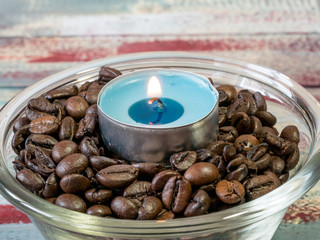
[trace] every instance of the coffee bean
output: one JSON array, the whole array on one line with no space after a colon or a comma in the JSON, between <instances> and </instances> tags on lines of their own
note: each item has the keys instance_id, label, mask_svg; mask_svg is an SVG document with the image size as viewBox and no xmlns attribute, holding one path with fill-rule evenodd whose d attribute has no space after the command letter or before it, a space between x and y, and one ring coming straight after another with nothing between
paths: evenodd
<instances>
[{"instance_id":1,"label":"coffee bean","mask_svg":"<svg viewBox=\"0 0 320 240\"><path fill-rule=\"evenodd\" d=\"M92 203L99 204L105 203L106 202L110 200L112 196L112 192L111 190L103 189L91 188L85 192L85 196L88 201Z\"/></svg>"},{"instance_id":2,"label":"coffee bean","mask_svg":"<svg viewBox=\"0 0 320 240\"><path fill-rule=\"evenodd\" d=\"M61 207L69 209L74 211L83 212L83 213L86 212L87 208L87 206L84 200L80 197L76 195L70 193L66 193L58 196L55 202L55 204Z\"/></svg>"},{"instance_id":3,"label":"coffee bean","mask_svg":"<svg viewBox=\"0 0 320 240\"><path fill-rule=\"evenodd\" d=\"M139 178L142 180L152 180L153 177L158 173L165 170L166 169L163 164L155 163L133 163L132 166L138 169L139 169Z\"/></svg>"},{"instance_id":4,"label":"coffee bean","mask_svg":"<svg viewBox=\"0 0 320 240\"><path fill-rule=\"evenodd\" d=\"M235 158L237 153L237 152L236 148L232 145L226 145L223 150L223 151L222 155L225 161L228 162Z\"/></svg>"},{"instance_id":5,"label":"coffee bean","mask_svg":"<svg viewBox=\"0 0 320 240\"><path fill-rule=\"evenodd\" d=\"M283 170L287 171L292 170L298 163L300 158L300 154L298 146L295 144L293 144L294 148L294 149L290 155L286 158L285 163L285 169Z\"/></svg>"},{"instance_id":6,"label":"coffee bean","mask_svg":"<svg viewBox=\"0 0 320 240\"><path fill-rule=\"evenodd\" d=\"M188 217L202 215L207 213L211 203L211 200L208 194L203 190L198 190L193 194L191 202L188 204L184 212L184 216Z\"/></svg>"},{"instance_id":7,"label":"coffee bean","mask_svg":"<svg viewBox=\"0 0 320 240\"><path fill-rule=\"evenodd\" d=\"M22 127L18 130L15 133L12 139L11 144L12 147L16 154L17 154L25 148L25 146L24 144L26 139L30 133L29 130L29 125L25 125L27 126Z\"/></svg>"},{"instance_id":8,"label":"coffee bean","mask_svg":"<svg viewBox=\"0 0 320 240\"><path fill-rule=\"evenodd\" d=\"M289 178L289 173L287 172L285 172L279 176L279 179L282 185L283 183L284 185L285 181L286 183Z\"/></svg>"},{"instance_id":9,"label":"coffee bean","mask_svg":"<svg viewBox=\"0 0 320 240\"><path fill-rule=\"evenodd\" d=\"M38 118L45 116L51 116L50 114L43 112L41 112L37 110L32 109L28 106L26 107L25 108L25 113L27 118L31 121Z\"/></svg>"},{"instance_id":10,"label":"coffee bean","mask_svg":"<svg viewBox=\"0 0 320 240\"><path fill-rule=\"evenodd\" d=\"M266 101L265 100L263 95L259 92L255 92L253 96L255 100L259 111L266 111L267 109Z\"/></svg>"},{"instance_id":11,"label":"coffee bean","mask_svg":"<svg viewBox=\"0 0 320 240\"><path fill-rule=\"evenodd\" d=\"M219 174L219 172L216 166L210 163L204 162L198 162L200 163L195 163L195 164L188 168L184 175L185 178L192 184L198 186L207 184L212 182L216 180Z\"/></svg>"},{"instance_id":12,"label":"coffee bean","mask_svg":"<svg viewBox=\"0 0 320 240\"><path fill-rule=\"evenodd\" d=\"M162 171L155 175L155 176L152 180L152 190L156 192L162 191L162 190L169 179L174 176L182 176L177 172L169 169L167 170Z\"/></svg>"},{"instance_id":13,"label":"coffee bean","mask_svg":"<svg viewBox=\"0 0 320 240\"><path fill-rule=\"evenodd\" d=\"M90 186L90 180L86 177L80 174L66 174L68 175L64 175L60 181L60 186L63 191L67 193L81 193L86 191Z\"/></svg>"},{"instance_id":14,"label":"coffee bean","mask_svg":"<svg viewBox=\"0 0 320 240\"><path fill-rule=\"evenodd\" d=\"M122 196L118 196L114 198L111 203L111 208L113 212L118 218L125 219L136 219L138 216L138 212L140 207L134 202L127 198Z\"/></svg>"},{"instance_id":15,"label":"coffee bean","mask_svg":"<svg viewBox=\"0 0 320 240\"><path fill-rule=\"evenodd\" d=\"M299 144L300 140L300 135L299 131L297 127L293 125L287 125L282 131L280 135L280 137L281 137L290 142L295 142L293 143Z\"/></svg>"},{"instance_id":16,"label":"coffee bean","mask_svg":"<svg viewBox=\"0 0 320 240\"><path fill-rule=\"evenodd\" d=\"M156 218L162 210L163 209L163 205L161 201L157 197L149 196L145 198L144 198L142 206L139 208L138 215L138 220L151 220Z\"/></svg>"},{"instance_id":17,"label":"coffee bean","mask_svg":"<svg viewBox=\"0 0 320 240\"><path fill-rule=\"evenodd\" d=\"M58 164L56 168L56 174L61 178L63 178L65 175L75 173L81 174L88 166L88 161L87 157L82 154L76 153L69 155L61 160Z\"/></svg>"},{"instance_id":18,"label":"coffee bean","mask_svg":"<svg viewBox=\"0 0 320 240\"><path fill-rule=\"evenodd\" d=\"M66 98L74 96L78 94L78 89L76 85L72 85L72 86L65 87L52 90L48 92L45 96L45 98L50 99L48 100Z\"/></svg>"},{"instance_id":19,"label":"coffee bean","mask_svg":"<svg viewBox=\"0 0 320 240\"><path fill-rule=\"evenodd\" d=\"M268 171L264 171L263 174L268 176L272 179L274 184L275 184L275 187L279 187L281 184L281 183L278 177L274 172Z\"/></svg>"},{"instance_id":20,"label":"coffee bean","mask_svg":"<svg viewBox=\"0 0 320 240\"><path fill-rule=\"evenodd\" d=\"M249 135L243 134L245 135L241 135L236 139L234 144L238 152L244 153L245 154L250 151L251 148L259 144L259 142L257 138L251 135Z\"/></svg>"},{"instance_id":21,"label":"coffee bean","mask_svg":"<svg viewBox=\"0 0 320 240\"><path fill-rule=\"evenodd\" d=\"M86 212L87 214L92 215L104 217L113 215L112 214L112 213L111 209L107 206L103 205L94 205L90 207L86 210Z\"/></svg>"},{"instance_id":22,"label":"coffee bean","mask_svg":"<svg viewBox=\"0 0 320 240\"><path fill-rule=\"evenodd\" d=\"M278 176L280 176L285 167L285 161L279 157L277 156L272 156L271 159L270 166L270 170L276 174Z\"/></svg>"},{"instance_id":23,"label":"coffee bean","mask_svg":"<svg viewBox=\"0 0 320 240\"><path fill-rule=\"evenodd\" d=\"M55 173L54 172L50 174L50 175L47 179L45 183L45 186L43 191L42 194L45 198L51 198L57 196L57 193L58 195L60 189L59 186Z\"/></svg>"},{"instance_id":24,"label":"coffee bean","mask_svg":"<svg viewBox=\"0 0 320 240\"><path fill-rule=\"evenodd\" d=\"M262 157L267 151L269 147L268 144L264 143L262 143L254 146L248 151L247 156L250 159L254 161L256 161Z\"/></svg>"},{"instance_id":25,"label":"coffee bean","mask_svg":"<svg viewBox=\"0 0 320 240\"><path fill-rule=\"evenodd\" d=\"M259 111L255 116L261 121L262 125L271 127L275 125L277 120L275 116L271 113L266 111Z\"/></svg>"},{"instance_id":26,"label":"coffee bean","mask_svg":"<svg viewBox=\"0 0 320 240\"><path fill-rule=\"evenodd\" d=\"M106 83L110 81L116 77L122 75L122 73L118 70L110 67L102 66L99 72L99 79L98 81L105 84Z\"/></svg>"},{"instance_id":27,"label":"coffee bean","mask_svg":"<svg viewBox=\"0 0 320 240\"><path fill-rule=\"evenodd\" d=\"M74 137L76 133L77 128L75 120L72 117L68 116L63 119L62 119L59 131L59 139L62 140L73 140Z\"/></svg>"},{"instance_id":28,"label":"coffee bean","mask_svg":"<svg viewBox=\"0 0 320 240\"><path fill-rule=\"evenodd\" d=\"M151 182L143 181L135 181L124 189L123 194L124 197L135 197L137 198L141 196L146 196L151 194L152 190L151 186Z\"/></svg>"},{"instance_id":29,"label":"coffee bean","mask_svg":"<svg viewBox=\"0 0 320 240\"><path fill-rule=\"evenodd\" d=\"M232 180L236 180L240 182L241 182L248 176L248 172L249 172L248 168L246 164L242 163L236 168L231 170L225 178L225 179L230 181Z\"/></svg>"},{"instance_id":30,"label":"coffee bean","mask_svg":"<svg viewBox=\"0 0 320 240\"><path fill-rule=\"evenodd\" d=\"M169 220L174 219L175 216L174 213L165 209L162 209L162 210L155 219L158 220Z\"/></svg>"},{"instance_id":31,"label":"coffee bean","mask_svg":"<svg viewBox=\"0 0 320 240\"><path fill-rule=\"evenodd\" d=\"M267 153L265 154L256 161L256 162L258 169L259 170L263 170L269 167L269 166L271 162L271 158L270 154Z\"/></svg>"},{"instance_id":32,"label":"coffee bean","mask_svg":"<svg viewBox=\"0 0 320 240\"><path fill-rule=\"evenodd\" d=\"M119 162L117 160L110 158L102 156L91 156L89 160L91 165L94 169L98 171L105 168L110 166L119 164Z\"/></svg>"},{"instance_id":33,"label":"coffee bean","mask_svg":"<svg viewBox=\"0 0 320 240\"><path fill-rule=\"evenodd\" d=\"M231 120L235 114L235 113L240 112L248 113L250 110L251 106L250 101L246 98L237 98L228 108L228 110L226 114L228 120Z\"/></svg>"},{"instance_id":34,"label":"coffee bean","mask_svg":"<svg viewBox=\"0 0 320 240\"><path fill-rule=\"evenodd\" d=\"M38 118L31 121L29 130L31 133L40 134L49 134L53 133L57 131L59 127L59 123L57 118L53 116L44 116L39 118Z\"/></svg>"},{"instance_id":35,"label":"coffee bean","mask_svg":"<svg viewBox=\"0 0 320 240\"><path fill-rule=\"evenodd\" d=\"M45 182L41 176L39 174L35 173L29 169L23 169L16 174L16 179L26 188L31 191L35 193L38 193L43 190L44 186L45 186Z\"/></svg>"},{"instance_id":36,"label":"coffee bean","mask_svg":"<svg viewBox=\"0 0 320 240\"><path fill-rule=\"evenodd\" d=\"M262 136L262 124L260 120L256 117L255 116L251 116L249 117L250 121L250 130L249 132L258 139L260 139Z\"/></svg>"},{"instance_id":37,"label":"coffee bean","mask_svg":"<svg viewBox=\"0 0 320 240\"><path fill-rule=\"evenodd\" d=\"M101 170L97 173L97 178L100 183L108 188L119 188L127 186L134 182L137 178L139 174L139 170L136 168L130 165L113 165L115 166L110 166Z\"/></svg>"},{"instance_id":38,"label":"coffee bean","mask_svg":"<svg viewBox=\"0 0 320 240\"><path fill-rule=\"evenodd\" d=\"M79 96L74 96L67 99L65 107L67 113L72 117L76 119L80 119L84 117L86 112L89 107L89 105L85 99Z\"/></svg>"},{"instance_id":39,"label":"coffee bean","mask_svg":"<svg viewBox=\"0 0 320 240\"><path fill-rule=\"evenodd\" d=\"M225 146L230 144L228 142L220 141L216 141L212 143L207 147L213 154L221 155Z\"/></svg>"},{"instance_id":40,"label":"coffee bean","mask_svg":"<svg viewBox=\"0 0 320 240\"><path fill-rule=\"evenodd\" d=\"M92 138L86 137L80 142L79 148L82 154L89 158L89 157L94 156L95 156L99 155L99 151L95 143Z\"/></svg>"},{"instance_id":41,"label":"coffee bean","mask_svg":"<svg viewBox=\"0 0 320 240\"><path fill-rule=\"evenodd\" d=\"M184 177L180 176L172 176L167 182L163 190L162 195L162 201L166 209L171 211L174 213L179 213L183 212L187 205L191 196L192 190L190 182Z\"/></svg>"},{"instance_id":42,"label":"coffee bean","mask_svg":"<svg viewBox=\"0 0 320 240\"><path fill-rule=\"evenodd\" d=\"M197 159L197 155L195 151L186 151L184 152L176 153L171 156L170 159L171 166L176 170L180 172L183 172L188 169L191 165L195 163Z\"/></svg>"},{"instance_id":43,"label":"coffee bean","mask_svg":"<svg viewBox=\"0 0 320 240\"><path fill-rule=\"evenodd\" d=\"M233 143L238 136L239 136L238 131L235 127L231 126L224 126L219 128L219 131L217 140L222 141L226 141L232 143Z\"/></svg>"},{"instance_id":44,"label":"coffee bean","mask_svg":"<svg viewBox=\"0 0 320 240\"><path fill-rule=\"evenodd\" d=\"M242 112L236 112L232 118L231 121L232 126L234 126L237 130L239 134L241 134L248 133L251 125L249 116L246 113Z\"/></svg>"},{"instance_id":45,"label":"coffee bean","mask_svg":"<svg viewBox=\"0 0 320 240\"><path fill-rule=\"evenodd\" d=\"M236 180L226 181L228 180L222 180L217 183L216 190L216 194L219 199L223 202L229 204L234 204L239 202L244 198L245 194L245 190L242 184Z\"/></svg>"},{"instance_id":46,"label":"coffee bean","mask_svg":"<svg viewBox=\"0 0 320 240\"><path fill-rule=\"evenodd\" d=\"M17 118L19 119L15 120L13 127L13 130L15 134L20 128L21 128L29 124L30 122L30 120L26 117L20 117L22 118Z\"/></svg>"},{"instance_id":47,"label":"coffee bean","mask_svg":"<svg viewBox=\"0 0 320 240\"><path fill-rule=\"evenodd\" d=\"M49 135L43 134L32 134L26 139L25 143L25 147L29 153L34 154L36 147L40 147L50 155L51 155L52 149L57 142L58 144L58 141L56 139Z\"/></svg>"},{"instance_id":48,"label":"coffee bean","mask_svg":"<svg viewBox=\"0 0 320 240\"><path fill-rule=\"evenodd\" d=\"M56 113L56 109L54 105L44 97L40 96L40 97L32 99L28 102L28 107L34 110L36 110L40 112L44 112L49 114L53 114Z\"/></svg>"},{"instance_id":49,"label":"coffee bean","mask_svg":"<svg viewBox=\"0 0 320 240\"><path fill-rule=\"evenodd\" d=\"M253 200L262 196L268 193L276 188L276 186L272 178L266 175L259 175L252 178L248 179L244 186L246 190L246 196L248 199L249 200Z\"/></svg>"},{"instance_id":50,"label":"coffee bean","mask_svg":"<svg viewBox=\"0 0 320 240\"><path fill-rule=\"evenodd\" d=\"M256 115L256 114L258 111L258 107L255 100L253 95L250 91L246 90L240 90L237 97L239 98L237 99L245 99L250 102L250 107L247 113L249 115Z\"/></svg>"},{"instance_id":51,"label":"coffee bean","mask_svg":"<svg viewBox=\"0 0 320 240\"><path fill-rule=\"evenodd\" d=\"M68 140L63 140L54 145L53 149L52 150L52 157L55 162L58 163L64 158L74 153L78 153L78 147L76 143L72 141Z\"/></svg>"},{"instance_id":52,"label":"coffee bean","mask_svg":"<svg viewBox=\"0 0 320 240\"><path fill-rule=\"evenodd\" d=\"M221 85L216 88L219 92L219 96L221 91L221 95L222 94L225 94L227 97L226 103L228 104L231 103L234 98L236 97L237 93L237 92L234 86L226 84L222 84L224 85ZM223 90L223 93L222 92Z\"/></svg>"}]
</instances>

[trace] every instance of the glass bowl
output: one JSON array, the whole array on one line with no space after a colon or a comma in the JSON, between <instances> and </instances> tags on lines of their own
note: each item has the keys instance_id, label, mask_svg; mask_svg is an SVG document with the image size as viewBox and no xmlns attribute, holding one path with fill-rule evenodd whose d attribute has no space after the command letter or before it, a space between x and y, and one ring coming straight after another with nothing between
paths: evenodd
<instances>
[{"instance_id":1,"label":"glass bowl","mask_svg":"<svg viewBox=\"0 0 320 240\"><path fill-rule=\"evenodd\" d=\"M319 180L320 174L319 148L320 144L320 105L303 87L284 75L271 69L247 63L191 53L171 52L157 52L126 55L98 60L86 63L48 77L26 89L15 97L0 111L0 192L9 202L28 215L31 220L47 239L214 239L271 239L289 206L303 195ZM11 149L11 141L13 134L12 126L15 119L21 115L29 99L36 97L50 90L58 87L97 79L98 73L101 66L111 66L125 73L139 69L158 68L165 68L183 70L197 73L213 79L214 85L225 84L231 84L240 89L244 88L261 92L267 99L268 110L278 117L278 121L276 126L279 131L288 124L295 124L301 132L299 146L301 155L299 164L292 170L290 179L280 187L256 200L225 210L200 216L164 221L138 221L103 218L80 213L56 206L36 196L23 187L16 179L12 164L15 154Z\"/></svg>"}]
</instances>

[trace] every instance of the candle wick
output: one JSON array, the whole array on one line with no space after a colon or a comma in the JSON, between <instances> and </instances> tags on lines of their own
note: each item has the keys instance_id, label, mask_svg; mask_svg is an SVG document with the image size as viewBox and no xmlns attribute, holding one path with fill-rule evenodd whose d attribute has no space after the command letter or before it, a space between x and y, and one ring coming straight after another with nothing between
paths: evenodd
<instances>
[{"instance_id":1,"label":"candle wick","mask_svg":"<svg viewBox=\"0 0 320 240\"><path fill-rule=\"evenodd\" d=\"M156 97L153 98L151 98L148 102L148 104L152 104L153 102L157 101L156 110L159 112L163 112L165 109L165 107L162 101L160 101L162 100Z\"/></svg>"}]
</instances>

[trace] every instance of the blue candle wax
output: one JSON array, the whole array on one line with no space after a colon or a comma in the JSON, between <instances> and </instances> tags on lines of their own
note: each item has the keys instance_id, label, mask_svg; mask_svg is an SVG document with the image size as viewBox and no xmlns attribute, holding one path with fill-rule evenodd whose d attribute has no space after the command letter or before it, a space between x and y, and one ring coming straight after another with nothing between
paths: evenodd
<instances>
[{"instance_id":1,"label":"blue candle wax","mask_svg":"<svg viewBox=\"0 0 320 240\"><path fill-rule=\"evenodd\" d=\"M110 82L101 90L98 101L98 105L102 112L115 121L131 126L147 128L171 128L185 126L196 122L207 116L213 109L217 102L218 98L217 92L205 77L189 72L167 69L152 69L148 70L137 71L120 76ZM154 76L158 78L161 86L162 93L158 96L148 96L147 91L148 81ZM165 108L159 119L159 112L155 109L156 101L149 105L147 101L153 97L158 97L163 103Z\"/></svg>"}]
</instances>

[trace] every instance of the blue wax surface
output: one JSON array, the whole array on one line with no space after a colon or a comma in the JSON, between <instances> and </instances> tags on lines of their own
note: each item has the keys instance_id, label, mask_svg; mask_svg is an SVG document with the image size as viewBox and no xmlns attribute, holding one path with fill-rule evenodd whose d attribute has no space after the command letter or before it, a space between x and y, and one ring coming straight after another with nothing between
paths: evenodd
<instances>
[{"instance_id":1,"label":"blue wax surface","mask_svg":"<svg viewBox=\"0 0 320 240\"><path fill-rule=\"evenodd\" d=\"M163 101L164 106L162 110L157 106L159 102L148 104L149 99L144 99L137 102L132 105L129 109L128 115L134 120L139 123L152 125L167 124L175 121L183 115L184 111L182 105L175 101L171 99L167 98L161 98L162 103Z\"/></svg>"},{"instance_id":2,"label":"blue wax surface","mask_svg":"<svg viewBox=\"0 0 320 240\"><path fill-rule=\"evenodd\" d=\"M114 120L125 124L139 127L162 128L168 128L184 126L196 122L200 120L209 114L217 103L218 97L218 93L210 83L208 79L203 76L189 72L169 69L151 69L147 70L142 70L129 73L120 76L106 84L99 94L98 102L98 106L103 113ZM148 81L152 76L156 76L160 81L162 92L162 96L153 96L162 99L170 99L182 106L183 112L181 116L170 122L161 124L151 125L132 117L129 113L129 109L136 103L143 100L153 98L147 95L147 89ZM175 107L167 104L167 110L171 112L176 112ZM136 113L138 116L140 113Z\"/></svg>"}]
</instances>

